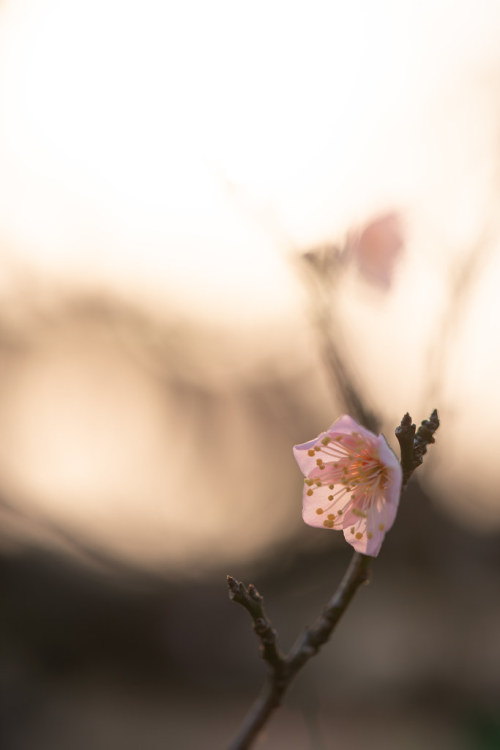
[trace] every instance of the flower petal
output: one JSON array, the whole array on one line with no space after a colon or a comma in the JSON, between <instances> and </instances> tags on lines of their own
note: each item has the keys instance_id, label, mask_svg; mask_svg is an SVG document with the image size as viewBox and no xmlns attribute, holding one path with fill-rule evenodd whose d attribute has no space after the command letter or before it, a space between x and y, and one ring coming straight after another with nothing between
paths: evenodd
<instances>
[{"instance_id":1,"label":"flower petal","mask_svg":"<svg viewBox=\"0 0 500 750\"><path fill-rule=\"evenodd\" d=\"M400 463L398 459L388 444L384 436L381 435L377 437L378 443L380 460L384 463L390 472L390 480L388 483L386 497L387 502L394 503L397 509L401 492L402 476L402 471Z\"/></svg>"},{"instance_id":2,"label":"flower petal","mask_svg":"<svg viewBox=\"0 0 500 750\"><path fill-rule=\"evenodd\" d=\"M378 555L384 536L394 522L398 507L402 481L402 471L398 460L383 436L378 436L360 425L350 415L343 415L332 424L328 431L320 434L317 438L294 447L294 456L305 477L302 514L304 522L313 527L343 530L347 542L359 552L372 556Z\"/></svg>"},{"instance_id":3,"label":"flower petal","mask_svg":"<svg viewBox=\"0 0 500 750\"><path fill-rule=\"evenodd\" d=\"M335 421L327 431L329 435L358 433L358 434L370 439L375 439L378 437L366 428L357 423L353 418L348 415L343 415Z\"/></svg>"},{"instance_id":4,"label":"flower petal","mask_svg":"<svg viewBox=\"0 0 500 750\"><path fill-rule=\"evenodd\" d=\"M299 467L304 476L309 476L312 471L317 468L317 455L311 454L310 456L309 451L314 451L314 447L324 438L329 436L325 431L317 437L305 443L293 447L293 453Z\"/></svg>"},{"instance_id":5,"label":"flower petal","mask_svg":"<svg viewBox=\"0 0 500 750\"><path fill-rule=\"evenodd\" d=\"M336 492L334 486L326 483L319 486L315 484L309 485L306 483L304 487L302 516L305 523L311 526L322 528L331 528L342 529L343 523L343 517L346 507L350 502L350 493L345 491L343 492Z\"/></svg>"},{"instance_id":6,"label":"flower petal","mask_svg":"<svg viewBox=\"0 0 500 750\"><path fill-rule=\"evenodd\" d=\"M353 517L346 517L343 530L345 539L356 551L369 556L377 556L380 550L386 531L377 526L371 526L369 518L357 517Z\"/></svg>"}]
</instances>

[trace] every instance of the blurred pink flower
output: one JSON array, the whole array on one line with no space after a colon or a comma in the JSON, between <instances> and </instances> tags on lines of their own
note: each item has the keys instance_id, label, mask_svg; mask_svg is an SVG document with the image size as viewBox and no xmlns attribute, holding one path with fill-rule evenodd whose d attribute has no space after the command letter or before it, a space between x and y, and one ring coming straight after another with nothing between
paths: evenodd
<instances>
[{"instance_id":1,"label":"blurred pink flower","mask_svg":"<svg viewBox=\"0 0 500 750\"><path fill-rule=\"evenodd\" d=\"M382 435L377 436L358 424L351 416L344 415L335 421L328 431L320 434L317 438L293 448L295 458L305 478L303 498L303 520L309 525L328 529L343 530L345 538L357 551L370 556L377 556L386 533L394 522L398 507L402 483L402 471L398 460Z\"/></svg>"},{"instance_id":2,"label":"blurred pink flower","mask_svg":"<svg viewBox=\"0 0 500 750\"><path fill-rule=\"evenodd\" d=\"M355 259L360 273L367 281L385 290L389 288L391 284L395 264L404 249L404 238L402 222L400 215L394 211L373 219L357 232L352 232L348 235L346 248L348 253Z\"/></svg>"}]
</instances>

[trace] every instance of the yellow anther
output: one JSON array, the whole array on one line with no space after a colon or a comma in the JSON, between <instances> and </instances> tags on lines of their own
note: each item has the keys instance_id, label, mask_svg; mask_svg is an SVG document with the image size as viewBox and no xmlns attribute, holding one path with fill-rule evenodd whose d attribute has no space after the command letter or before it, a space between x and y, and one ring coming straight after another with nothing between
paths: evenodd
<instances>
[{"instance_id":1,"label":"yellow anther","mask_svg":"<svg viewBox=\"0 0 500 750\"><path fill-rule=\"evenodd\" d=\"M313 491L314 490L310 489L306 492L307 496L311 496L313 495Z\"/></svg>"},{"instance_id":2,"label":"yellow anther","mask_svg":"<svg viewBox=\"0 0 500 750\"><path fill-rule=\"evenodd\" d=\"M321 487L322 485L321 479L320 481L319 479L315 481L316 486Z\"/></svg>"},{"instance_id":3,"label":"yellow anther","mask_svg":"<svg viewBox=\"0 0 500 750\"><path fill-rule=\"evenodd\" d=\"M306 479L304 480L306 485L311 486L313 484L313 480L311 479Z\"/></svg>"},{"instance_id":4,"label":"yellow anther","mask_svg":"<svg viewBox=\"0 0 500 750\"><path fill-rule=\"evenodd\" d=\"M316 507L316 513L319 515L323 514L324 510L322 508L318 507L317 509Z\"/></svg>"},{"instance_id":5,"label":"yellow anther","mask_svg":"<svg viewBox=\"0 0 500 750\"><path fill-rule=\"evenodd\" d=\"M328 520L334 521L335 519L335 518L334 514L328 514L327 519L328 517Z\"/></svg>"},{"instance_id":6,"label":"yellow anther","mask_svg":"<svg viewBox=\"0 0 500 750\"><path fill-rule=\"evenodd\" d=\"M330 520L325 520L323 523L324 527L329 528L333 528L334 522Z\"/></svg>"},{"instance_id":7,"label":"yellow anther","mask_svg":"<svg viewBox=\"0 0 500 750\"><path fill-rule=\"evenodd\" d=\"M334 489L334 484L329 484L329 489L332 490Z\"/></svg>"},{"instance_id":8,"label":"yellow anther","mask_svg":"<svg viewBox=\"0 0 500 750\"><path fill-rule=\"evenodd\" d=\"M331 440L332 439L328 436L326 436L321 440L322 444L326 446Z\"/></svg>"},{"instance_id":9,"label":"yellow anther","mask_svg":"<svg viewBox=\"0 0 500 750\"><path fill-rule=\"evenodd\" d=\"M383 531L385 528L384 524L379 524L378 529L381 531Z\"/></svg>"},{"instance_id":10,"label":"yellow anther","mask_svg":"<svg viewBox=\"0 0 500 750\"><path fill-rule=\"evenodd\" d=\"M355 527L351 527L350 531L352 535L353 533L354 535L355 529Z\"/></svg>"},{"instance_id":11,"label":"yellow anther","mask_svg":"<svg viewBox=\"0 0 500 750\"><path fill-rule=\"evenodd\" d=\"M357 532L355 536L358 540L362 538L362 536L363 536L361 532Z\"/></svg>"},{"instance_id":12,"label":"yellow anther","mask_svg":"<svg viewBox=\"0 0 500 750\"><path fill-rule=\"evenodd\" d=\"M314 456L315 455L315 451L313 449L309 449L308 451L308 455L310 456Z\"/></svg>"},{"instance_id":13,"label":"yellow anther","mask_svg":"<svg viewBox=\"0 0 500 750\"><path fill-rule=\"evenodd\" d=\"M344 513L343 512L342 510L338 510L337 513L338 516L340 516Z\"/></svg>"},{"instance_id":14,"label":"yellow anther","mask_svg":"<svg viewBox=\"0 0 500 750\"><path fill-rule=\"evenodd\" d=\"M352 511L356 516L366 518L367 516L367 514L359 509L357 508L352 508Z\"/></svg>"},{"instance_id":15,"label":"yellow anther","mask_svg":"<svg viewBox=\"0 0 500 750\"><path fill-rule=\"evenodd\" d=\"M367 532L367 537L368 539L372 539L373 535L372 532Z\"/></svg>"},{"instance_id":16,"label":"yellow anther","mask_svg":"<svg viewBox=\"0 0 500 750\"><path fill-rule=\"evenodd\" d=\"M334 497L333 495L328 495L328 500L331 501L335 498Z\"/></svg>"},{"instance_id":17,"label":"yellow anther","mask_svg":"<svg viewBox=\"0 0 500 750\"><path fill-rule=\"evenodd\" d=\"M321 446L317 445L314 448L315 451L317 452L321 450Z\"/></svg>"},{"instance_id":18,"label":"yellow anther","mask_svg":"<svg viewBox=\"0 0 500 750\"><path fill-rule=\"evenodd\" d=\"M321 466L323 464L323 460L320 458L316 460L316 464L319 466Z\"/></svg>"}]
</instances>

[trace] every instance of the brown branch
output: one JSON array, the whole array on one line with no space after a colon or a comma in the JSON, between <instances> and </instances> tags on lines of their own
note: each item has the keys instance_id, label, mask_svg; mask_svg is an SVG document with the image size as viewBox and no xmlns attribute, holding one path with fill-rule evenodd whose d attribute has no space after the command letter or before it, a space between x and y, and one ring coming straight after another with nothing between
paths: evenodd
<instances>
[{"instance_id":1,"label":"brown branch","mask_svg":"<svg viewBox=\"0 0 500 750\"><path fill-rule=\"evenodd\" d=\"M435 408L428 420L423 420L417 431L416 425L412 423L412 418L407 412L402 419L400 425L395 429L395 434L400 444L401 458L401 464L403 472L403 488L405 487L415 469L422 464L424 455L427 450L427 446L434 443L434 434L440 425L437 411Z\"/></svg>"},{"instance_id":2,"label":"brown branch","mask_svg":"<svg viewBox=\"0 0 500 750\"><path fill-rule=\"evenodd\" d=\"M252 583L248 587L228 575L227 580L230 599L242 605L249 613L253 621L253 628L260 641L260 654L269 665L269 675L260 695L247 716L237 736L231 745L229 750L245 750L250 747L254 740L273 712L281 703L281 699L288 685L289 679L287 675L287 660L281 653L278 646L276 633L264 609L262 597Z\"/></svg>"},{"instance_id":3,"label":"brown branch","mask_svg":"<svg viewBox=\"0 0 500 750\"><path fill-rule=\"evenodd\" d=\"M369 580L369 569L371 558L358 552L354 552L349 566L342 580L335 593L327 604L323 612L314 625L306 629L303 634L292 648L286 659L293 676L297 673L308 660L318 653L320 649L330 638L336 625L347 608L358 588Z\"/></svg>"},{"instance_id":4,"label":"brown branch","mask_svg":"<svg viewBox=\"0 0 500 750\"><path fill-rule=\"evenodd\" d=\"M423 460L423 457L427 451L427 446L435 443L434 434L440 424L437 411L435 408L430 416L429 420L423 420L416 433L414 449L414 454L415 468L422 464Z\"/></svg>"},{"instance_id":5,"label":"brown branch","mask_svg":"<svg viewBox=\"0 0 500 750\"><path fill-rule=\"evenodd\" d=\"M278 672L283 669L284 661L284 657L279 651L276 632L273 628L270 621L265 612L263 604L263 598L252 583L247 587L242 583L236 580L228 574L227 579L230 599L242 605L249 613L253 621L253 628L260 641L260 653L263 659L269 664L270 668Z\"/></svg>"},{"instance_id":6,"label":"brown branch","mask_svg":"<svg viewBox=\"0 0 500 750\"><path fill-rule=\"evenodd\" d=\"M270 666L270 672L260 695L247 716L238 734L229 747L229 750L248 750L271 715L281 704L283 696L300 670L319 650L329 639L335 627L361 584L367 581L370 558L355 551L351 562L337 590L314 625L306 629L287 655L283 657L278 648L276 634L263 608L263 599L251 584L248 588L228 575L229 597L242 605L252 617L254 629L261 642L260 653Z\"/></svg>"}]
</instances>

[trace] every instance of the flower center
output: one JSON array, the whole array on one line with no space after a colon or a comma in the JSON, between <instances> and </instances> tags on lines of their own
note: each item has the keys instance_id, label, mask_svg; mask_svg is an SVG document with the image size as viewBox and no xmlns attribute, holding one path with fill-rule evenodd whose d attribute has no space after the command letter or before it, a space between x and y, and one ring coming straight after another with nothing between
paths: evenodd
<instances>
[{"instance_id":1,"label":"flower center","mask_svg":"<svg viewBox=\"0 0 500 750\"><path fill-rule=\"evenodd\" d=\"M341 521L341 517L349 506L354 514L366 518L374 504L378 505L384 501L384 491L388 484L389 474L387 467L379 458L377 447L357 433L346 434L333 438L325 437L309 451L310 455L316 455L319 475L305 479L308 488L307 495L312 496L314 491L327 486L328 490L326 507L322 504L317 507L316 512L321 515L335 509L335 514L328 515L324 525L332 528Z\"/></svg>"}]
</instances>

